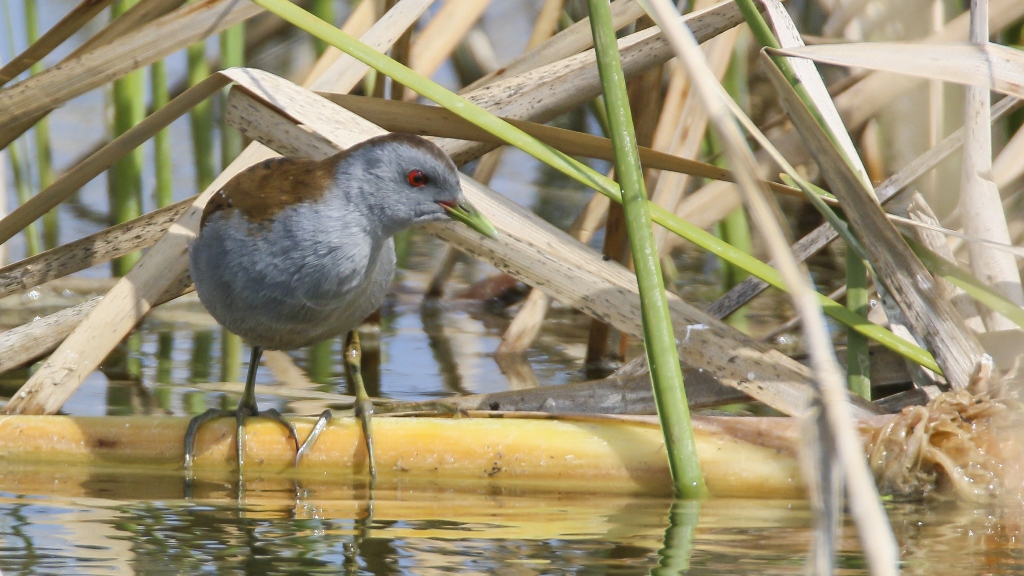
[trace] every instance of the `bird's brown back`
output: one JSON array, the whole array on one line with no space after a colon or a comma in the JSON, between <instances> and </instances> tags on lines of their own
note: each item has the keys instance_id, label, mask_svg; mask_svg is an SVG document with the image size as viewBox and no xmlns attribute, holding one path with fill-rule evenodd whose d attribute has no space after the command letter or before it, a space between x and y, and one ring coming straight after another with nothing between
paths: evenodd
<instances>
[{"instance_id":1,"label":"bird's brown back","mask_svg":"<svg viewBox=\"0 0 1024 576\"><path fill-rule=\"evenodd\" d=\"M339 154L320 161L294 157L279 157L263 161L242 171L211 197L204 210L201 221L201 229L211 216L222 211L237 210L251 222L266 221L288 206L300 203L317 201L325 195L331 184L337 163L344 155Z\"/></svg>"}]
</instances>

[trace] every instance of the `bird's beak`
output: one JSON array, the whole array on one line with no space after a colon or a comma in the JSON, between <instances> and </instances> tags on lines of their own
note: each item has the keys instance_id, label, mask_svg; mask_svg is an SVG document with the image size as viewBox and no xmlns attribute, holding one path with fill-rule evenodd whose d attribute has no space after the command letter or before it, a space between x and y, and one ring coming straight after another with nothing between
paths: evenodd
<instances>
[{"instance_id":1,"label":"bird's beak","mask_svg":"<svg viewBox=\"0 0 1024 576\"><path fill-rule=\"evenodd\" d=\"M438 202L447 212L451 218L464 224L484 235L490 238L497 238L498 232L490 222L467 201L463 200L462 202Z\"/></svg>"}]
</instances>

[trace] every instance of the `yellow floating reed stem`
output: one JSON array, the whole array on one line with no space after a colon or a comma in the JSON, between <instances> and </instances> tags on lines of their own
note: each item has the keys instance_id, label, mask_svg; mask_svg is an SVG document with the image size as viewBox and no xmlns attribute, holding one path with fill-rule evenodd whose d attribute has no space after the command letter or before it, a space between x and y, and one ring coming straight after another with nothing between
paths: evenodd
<instances>
[{"instance_id":1,"label":"yellow floating reed stem","mask_svg":"<svg viewBox=\"0 0 1024 576\"><path fill-rule=\"evenodd\" d=\"M518 491L670 495L672 490L663 438L656 420L513 418L379 418L374 421L375 450L380 488L422 484L498 488ZM0 416L0 457L6 462L57 462L67 465L131 466L141 471L155 467L176 470L182 468L182 439L188 422L183 418L26 416ZM795 456L791 449L759 445L743 439L767 436L750 429L764 419L746 418L745 433L726 432L719 419L697 418L694 431L697 451L709 492L717 497L802 497L804 493ZM297 469L292 466L295 450L283 427L269 420L252 419L246 428L246 477L322 479L350 482L366 476L366 459L359 423L350 417L332 422ZM221 419L201 428L197 441L196 475L223 474L234 467L234 419ZM314 419L296 418L299 439L306 438ZM789 420L774 418L785 429Z\"/></svg>"}]
</instances>

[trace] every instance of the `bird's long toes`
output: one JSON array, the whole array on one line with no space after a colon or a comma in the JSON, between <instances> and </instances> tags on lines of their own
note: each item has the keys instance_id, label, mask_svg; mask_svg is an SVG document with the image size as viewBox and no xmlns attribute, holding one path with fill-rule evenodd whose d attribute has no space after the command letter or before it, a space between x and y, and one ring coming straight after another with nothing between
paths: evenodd
<instances>
[{"instance_id":1,"label":"bird's long toes","mask_svg":"<svg viewBox=\"0 0 1024 576\"><path fill-rule=\"evenodd\" d=\"M333 418L332 411L328 409L323 411L318 420L301 446L297 449L295 459L295 466L297 467L301 459L307 454L319 437L322 432Z\"/></svg>"},{"instance_id":2,"label":"bird's long toes","mask_svg":"<svg viewBox=\"0 0 1024 576\"><path fill-rule=\"evenodd\" d=\"M231 411L219 409L209 409L202 413L192 418L189 423L184 439L184 464L186 469L191 468L194 463L194 449L195 441L199 428L204 424L215 419L232 415Z\"/></svg>"}]
</instances>

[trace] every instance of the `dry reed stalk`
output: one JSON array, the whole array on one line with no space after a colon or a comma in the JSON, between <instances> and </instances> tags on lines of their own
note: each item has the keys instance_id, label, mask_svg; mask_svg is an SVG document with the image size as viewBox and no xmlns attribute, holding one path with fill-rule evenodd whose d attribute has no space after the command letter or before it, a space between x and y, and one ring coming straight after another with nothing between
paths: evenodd
<instances>
[{"instance_id":1,"label":"dry reed stalk","mask_svg":"<svg viewBox=\"0 0 1024 576\"><path fill-rule=\"evenodd\" d=\"M527 119L542 123L597 96L601 92L594 50L589 50L580 54L566 58L511 78L501 80L464 94L467 99L498 116L515 119ZM657 28L651 28L619 39L618 46L624 72L627 78L663 63L671 57L671 51ZM733 3L725 2L708 9L687 15L683 19L701 42L712 38L740 23L742 17ZM445 146L454 159L474 158L493 147L492 145L458 143Z\"/></svg>"},{"instance_id":2,"label":"dry reed stalk","mask_svg":"<svg viewBox=\"0 0 1024 576\"><path fill-rule=\"evenodd\" d=\"M9 63L0 68L0 87L20 74L42 59L108 6L113 0L83 0L26 50L12 59Z\"/></svg>"},{"instance_id":3,"label":"dry reed stalk","mask_svg":"<svg viewBox=\"0 0 1024 576\"><path fill-rule=\"evenodd\" d=\"M532 288L503 335L502 340L495 352L495 357L522 353L531 346L537 336L550 305L550 298L543 290ZM570 236L584 244L588 243L606 218L611 201L607 197L600 194L594 194L574 220L567 232Z\"/></svg>"},{"instance_id":4,"label":"dry reed stalk","mask_svg":"<svg viewBox=\"0 0 1024 576\"><path fill-rule=\"evenodd\" d=\"M835 149L831 140L792 93L786 91L788 85L774 67L769 67L769 77L782 97L783 106L801 134L835 194L843 205L851 226L857 233L879 280L889 291L905 315L914 334L925 342L933 353L950 385L959 388L966 386L984 352L974 335L967 330L963 320L950 303L937 293L931 276L903 240L902 236L885 216L878 200L865 191L870 188Z\"/></svg>"},{"instance_id":5,"label":"dry reed stalk","mask_svg":"<svg viewBox=\"0 0 1024 576\"><path fill-rule=\"evenodd\" d=\"M986 87L969 86L966 93L965 118L965 140L961 174L959 205L963 219L964 232L970 236L1004 244L1010 244L1010 237L998 190L992 180L991 108L990 93ZM976 277L1018 306L1024 305L1024 290L1021 285L1021 276L1014 256L978 243L970 243L969 248L971 269ZM988 0L972 0L970 11L971 19L970 42L983 46L989 42ZM1003 330L1017 328L1013 322L990 309L981 310L987 330Z\"/></svg>"},{"instance_id":6,"label":"dry reed stalk","mask_svg":"<svg viewBox=\"0 0 1024 576\"><path fill-rule=\"evenodd\" d=\"M968 328L976 332L984 332L984 327L980 322L977 306L964 290L950 283L945 279L936 277L937 287L945 298L952 302L967 324ZM944 235L936 231L920 228L916 228L915 233L920 242L950 262L956 262L955 257ZM935 226L939 226L939 221L922 195L915 191L907 208L908 217L914 220ZM977 323L971 325L971 318Z\"/></svg>"},{"instance_id":7,"label":"dry reed stalk","mask_svg":"<svg viewBox=\"0 0 1024 576\"><path fill-rule=\"evenodd\" d=\"M190 198L139 217L10 265L0 268L0 298L88 268L133 251L150 246L158 240L194 199Z\"/></svg>"},{"instance_id":8,"label":"dry reed stalk","mask_svg":"<svg viewBox=\"0 0 1024 576\"><path fill-rule=\"evenodd\" d=\"M857 130L867 121L898 96L907 92L920 84L923 80L889 72L872 72L833 98L835 105L849 130ZM1014 0L995 0L989 4L990 27L994 34L1024 17L1024 3ZM922 40L927 43L964 41L968 39L969 23L969 14L963 13L950 21L939 31ZM807 151L798 144L799 136L791 129L787 129L784 133L772 139L776 146L792 164L797 165L808 160ZM888 53L900 53L899 49Z\"/></svg>"},{"instance_id":9,"label":"dry reed stalk","mask_svg":"<svg viewBox=\"0 0 1024 576\"><path fill-rule=\"evenodd\" d=\"M593 41L589 18L584 18L540 44L534 47L504 66L482 77L465 88L466 91L472 91L502 79L519 75L577 54L593 47ZM613 24L617 29L625 26L643 15L643 10L635 0L614 0L610 6Z\"/></svg>"},{"instance_id":10,"label":"dry reed stalk","mask_svg":"<svg viewBox=\"0 0 1024 576\"><path fill-rule=\"evenodd\" d=\"M89 315L101 301L102 297L96 297L85 302L62 310L6 331L0 334L0 349L3 353L0 357L0 373L22 366L55 350ZM190 278L186 275L177 278L154 302L154 307L193 291L193 287Z\"/></svg>"},{"instance_id":11,"label":"dry reed stalk","mask_svg":"<svg viewBox=\"0 0 1024 576\"><path fill-rule=\"evenodd\" d=\"M434 17L429 21L413 44L410 53L410 67L422 76L431 77L443 62L449 58L457 46L475 25L491 2L487 0L447 0ZM406 88L404 97L406 101L413 101L419 96L414 92Z\"/></svg>"},{"instance_id":12,"label":"dry reed stalk","mask_svg":"<svg viewBox=\"0 0 1024 576\"><path fill-rule=\"evenodd\" d=\"M429 485L441 482L449 489L456 485L524 490L665 495L671 491L662 434L654 417L597 417L557 418L517 414L506 418L374 418L374 449L380 475L375 488L385 490L422 482ZM157 467L180 466L186 418L116 417L93 418L0 416L0 431L12 441L2 444L2 457L9 462L60 462L64 465L109 463ZM695 417L698 452L711 495L725 497L796 498L802 491L792 443L793 429L780 420L772 434L764 433L762 419L746 418L726 429L721 422ZM247 459L266 478L317 478L326 472L348 483L365 473L365 455L358 421L348 418L333 421L297 468L293 465L294 447L280 425L256 418L246 427L246 449L260 457ZM199 431L196 467L199 476L229 471L234 463L233 422L223 418L204 427ZM313 419L298 419L295 426L303 437L313 425ZM439 447L443 447L444 465L438 467Z\"/></svg>"},{"instance_id":13,"label":"dry reed stalk","mask_svg":"<svg viewBox=\"0 0 1024 576\"><path fill-rule=\"evenodd\" d=\"M427 136L501 145L501 140L443 108L367 97L329 93L319 94L390 131L399 131ZM612 160L613 154L610 140L589 134L505 117L504 120L541 141L569 155ZM641 146L638 151L644 168L683 173L716 180L733 180L729 171L717 166ZM803 193L796 188L770 181L765 183L773 192L803 198ZM474 158L468 154L459 154L456 149L456 163L461 165Z\"/></svg>"},{"instance_id":14,"label":"dry reed stalk","mask_svg":"<svg viewBox=\"0 0 1024 576\"><path fill-rule=\"evenodd\" d=\"M669 146L661 150L670 154L687 158L694 158L698 156L703 142L708 121L705 110L692 90L687 90L677 121L671 128L671 140ZM679 214L679 208L689 181L689 176L674 173L661 172L651 195L651 200L655 203ZM739 28L735 28L709 41L702 47L708 59L709 66L717 79L721 81L727 70L738 38ZM670 234L668 230L658 227L653 231L660 255L664 255ZM678 68L674 66L674 76L681 76Z\"/></svg>"},{"instance_id":15,"label":"dry reed stalk","mask_svg":"<svg viewBox=\"0 0 1024 576\"><path fill-rule=\"evenodd\" d=\"M875 189L875 195L880 203L884 204L894 199L901 191L915 180L932 169L940 162L959 148L963 144L964 131L960 129L944 139L939 145L929 150L911 162ZM708 312L722 319L741 307L766 289L768 284L757 278L751 277L739 284L717 300L708 308ZM792 249L798 260L802 261L816 253L838 237L838 233L827 223L821 225L794 244ZM1001 117L1019 106L1018 102L1010 98L1001 102L994 108L993 121Z\"/></svg>"},{"instance_id":16,"label":"dry reed stalk","mask_svg":"<svg viewBox=\"0 0 1024 576\"><path fill-rule=\"evenodd\" d=\"M376 22L374 2L360 2L353 10L341 28L342 31L354 37L361 37ZM346 56L338 48L329 45L307 73L307 77L312 78L320 77L328 71L339 58Z\"/></svg>"},{"instance_id":17,"label":"dry reed stalk","mask_svg":"<svg viewBox=\"0 0 1024 576\"><path fill-rule=\"evenodd\" d=\"M56 74L70 74L85 61L81 57L95 49L109 45L158 18L162 17L183 4L184 0L151 0L137 4L110 23L72 52L59 63L46 72L63 70L66 72L52 72ZM55 107L63 102L59 101L48 107L44 107L27 117L11 123L0 121L0 149L7 146ZM112 80L130 71L130 68L107 80ZM130 60L122 54L114 59ZM219 3L211 7L215 15ZM187 42L174 48L169 53L184 46ZM134 52L130 50L126 54L134 56ZM153 28L147 28L153 34ZM14 88L20 84L7 88Z\"/></svg>"},{"instance_id":18,"label":"dry reed stalk","mask_svg":"<svg viewBox=\"0 0 1024 576\"><path fill-rule=\"evenodd\" d=\"M535 20L531 34L527 41L526 48L527 51L531 50L549 39L557 32L558 24L563 8L565 0L545 0Z\"/></svg>"},{"instance_id":19,"label":"dry reed stalk","mask_svg":"<svg viewBox=\"0 0 1024 576\"><path fill-rule=\"evenodd\" d=\"M93 312L61 345L19 391L3 410L8 413L54 413L110 351L134 326L175 279L184 275L187 269L187 244L197 231L202 208L209 197L233 176L246 167L276 154L262 146L253 143L196 199L170 230L103 299ZM377 49L386 49L388 41L392 42L419 17L429 4L431 0L405 0L364 35L364 41ZM363 75L353 76L338 75L351 83L347 86L333 83L335 75L325 75L329 80L314 79L310 83L312 88L346 91L356 84ZM210 77L244 82L251 77L245 71L227 70ZM334 64L343 65L348 61L340 59Z\"/></svg>"}]
</instances>

